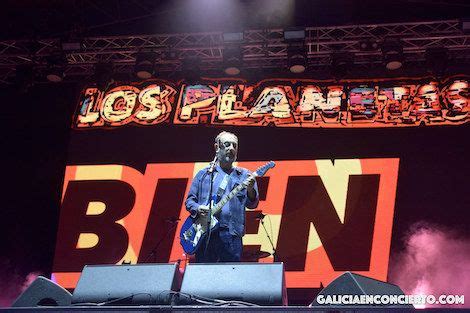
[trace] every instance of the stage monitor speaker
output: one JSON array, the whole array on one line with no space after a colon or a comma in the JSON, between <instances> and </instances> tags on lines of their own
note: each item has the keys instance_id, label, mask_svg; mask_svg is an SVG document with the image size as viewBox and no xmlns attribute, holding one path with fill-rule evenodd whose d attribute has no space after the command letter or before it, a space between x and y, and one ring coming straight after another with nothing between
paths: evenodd
<instances>
[{"instance_id":1,"label":"stage monitor speaker","mask_svg":"<svg viewBox=\"0 0 470 313\"><path fill-rule=\"evenodd\" d=\"M16 299L12 305L12 307L24 307L47 306L69 306L71 303L72 296L67 290L56 284L52 281L42 276L38 276L28 288Z\"/></svg>"},{"instance_id":2,"label":"stage monitor speaker","mask_svg":"<svg viewBox=\"0 0 470 313\"><path fill-rule=\"evenodd\" d=\"M327 296L350 295L354 296L367 295L404 295L403 291L398 286L357 274L346 272L334 280L317 295L317 297L322 295L326 298ZM321 304L317 302L317 298L311 303L311 306L318 306L322 307L329 306L339 307L337 304ZM408 307L413 308L413 306L408 306L396 304L390 305L379 305L382 306L398 306L401 308ZM371 304L367 305L371 307Z\"/></svg>"},{"instance_id":3,"label":"stage monitor speaker","mask_svg":"<svg viewBox=\"0 0 470 313\"><path fill-rule=\"evenodd\" d=\"M262 305L287 305L287 295L285 286L284 269L283 263L219 263L215 264L189 264L186 268L181 288L181 293L178 300L178 304L204 304L200 300L215 299L229 301L242 301Z\"/></svg>"},{"instance_id":4,"label":"stage monitor speaker","mask_svg":"<svg viewBox=\"0 0 470 313\"><path fill-rule=\"evenodd\" d=\"M89 265L85 266L75 289L73 293L72 304L85 303L99 303L117 305L141 305L164 304L171 304L175 292L179 290L181 279L178 264L139 264L135 265Z\"/></svg>"}]
</instances>

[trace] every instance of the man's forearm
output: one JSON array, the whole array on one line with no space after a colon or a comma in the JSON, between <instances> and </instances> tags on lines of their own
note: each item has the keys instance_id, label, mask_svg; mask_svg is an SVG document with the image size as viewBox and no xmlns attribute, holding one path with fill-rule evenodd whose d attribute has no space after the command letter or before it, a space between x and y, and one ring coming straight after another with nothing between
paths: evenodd
<instances>
[{"instance_id":1,"label":"man's forearm","mask_svg":"<svg viewBox=\"0 0 470 313\"><path fill-rule=\"evenodd\" d=\"M252 189L248 189L247 192L248 197L250 201L255 201L256 199L256 190L255 192L254 188L250 188Z\"/></svg>"}]
</instances>

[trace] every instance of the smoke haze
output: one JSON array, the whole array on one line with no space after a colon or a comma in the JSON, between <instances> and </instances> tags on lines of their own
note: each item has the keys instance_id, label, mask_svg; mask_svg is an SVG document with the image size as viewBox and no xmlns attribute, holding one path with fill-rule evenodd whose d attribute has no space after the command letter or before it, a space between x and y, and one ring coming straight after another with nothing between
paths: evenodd
<instances>
[{"instance_id":1,"label":"smoke haze","mask_svg":"<svg viewBox=\"0 0 470 313\"><path fill-rule=\"evenodd\" d=\"M433 295L437 297L442 294L449 295L470 295L470 239L461 237L453 231L436 225L420 222L412 226L405 239L405 250L392 257L391 261L389 281L399 286L407 295L420 294ZM470 301L467 300L465 305L446 305L455 308L470 307ZM434 306L444 308L443 304Z\"/></svg>"}]
</instances>

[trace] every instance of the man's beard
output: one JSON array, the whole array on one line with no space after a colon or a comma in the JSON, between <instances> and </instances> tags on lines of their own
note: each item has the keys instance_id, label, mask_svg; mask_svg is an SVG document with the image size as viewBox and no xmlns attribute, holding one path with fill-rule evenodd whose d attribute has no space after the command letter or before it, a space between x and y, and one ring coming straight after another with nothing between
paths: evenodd
<instances>
[{"instance_id":1,"label":"man's beard","mask_svg":"<svg viewBox=\"0 0 470 313\"><path fill-rule=\"evenodd\" d=\"M235 162L236 160L236 156L226 155L222 158L223 162L228 163Z\"/></svg>"}]
</instances>

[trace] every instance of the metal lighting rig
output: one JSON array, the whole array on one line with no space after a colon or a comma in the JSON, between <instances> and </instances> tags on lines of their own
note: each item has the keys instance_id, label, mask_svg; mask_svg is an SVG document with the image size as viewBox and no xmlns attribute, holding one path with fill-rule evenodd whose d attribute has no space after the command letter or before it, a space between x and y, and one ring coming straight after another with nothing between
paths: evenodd
<instances>
[{"instance_id":1,"label":"metal lighting rig","mask_svg":"<svg viewBox=\"0 0 470 313\"><path fill-rule=\"evenodd\" d=\"M183 61L189 57L198 57L201 71L212 71L222 68L224 50L230 45L237 44L242 52L243 68L249 69L260 68L267 69L286 68L289 42L285 38L283 29L244 30L237 42L226 42L223 32L213 32L106 36L75 38L75 42L65 42L59 38L41 38L34 40L12 40L0 41L0 84L8 84L12 82L18 66L32 66L38 71L44 71L48 68L51 57L61 55L63 59L62 65L66 80L81 80L93 74L95 64L102 62L112 62L116 73L131 73L135 66L137 54L142 51L152 51L158 54L156 68L159 73L172 72L181 70ZM305 27L304 37L301 41L306 53L307 66L312 69L330 67L332 55L336 53L345 53L354 56L354 65L368 67L383 63L382 45L385 39L393 38L401 44L403 56L408 63L423 62L427 48L442 47L447 49L449 57L454 61L468 63L470 59L470 34L465 32L459 20L436 21L321 27Z\"/></svg>"}]
</instances>

